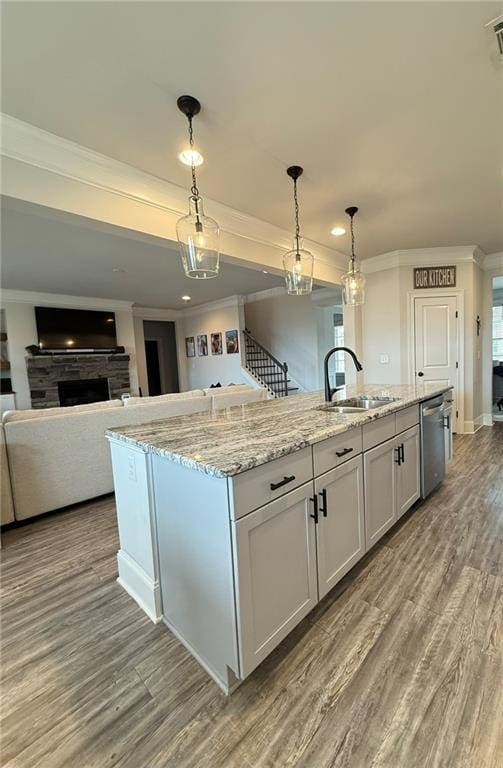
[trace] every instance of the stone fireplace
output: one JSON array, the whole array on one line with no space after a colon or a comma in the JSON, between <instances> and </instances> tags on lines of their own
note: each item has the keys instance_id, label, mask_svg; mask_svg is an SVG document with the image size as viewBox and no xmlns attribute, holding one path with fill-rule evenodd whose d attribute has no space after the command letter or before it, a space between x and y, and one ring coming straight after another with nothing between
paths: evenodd
<instances>
[{"instance_id":1,"label":"stone fireplace","mask_svg":"<svg viewBox=\"0 0 503 768\"><path fill-rule=\"evenodd\" d=\"M27 369L31 395L32 408L41 408L56 407L65 403L66 405L119 398L130 391L129 366L129 354L55 354L53 355L37 355L27 358Z\"/></svg>"}]
</instances>

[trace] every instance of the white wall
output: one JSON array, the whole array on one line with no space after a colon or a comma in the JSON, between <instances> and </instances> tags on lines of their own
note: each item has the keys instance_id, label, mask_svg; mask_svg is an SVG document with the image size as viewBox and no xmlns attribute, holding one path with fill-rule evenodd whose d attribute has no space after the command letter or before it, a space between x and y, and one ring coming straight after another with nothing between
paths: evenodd
<instances>
[{"instance_id":1,"label":"white wall","mask_svg":"<svg viewBox=\"0 0 503 768\"><path fill-rule=\"evenodd\" d=\"M185 381L185 389L194 389L206 387L219 382L223 385L244 383L245 379L242 373L241 366L242 339L243 321L242 300L238 297L232 297L222 302L217 302L189 310L184 310L182 319L177 323L179 327L177 337L179 352L179 368L184 368L184 377L180 376L181 383ZM240 338L240 352L236 354L226 354L225 332L229 330L237 330ZM222 332L223 348L223 355L211 355L211 333ZM206 334L208 343L208 356L197 356L197 337L201 334ZM185 354L185 338L193 335L196 345L196 358L187 358Z\"/></svg>"},{"instance_id":2,"label":"white wall","mask_svg":"<svg viewBox=\"0 0 503 768\"><path fill-rule=\"evenodd\" d=\"M38 339L35 318L34 306L28 304L9 302L3 304L5 312L11 373L12 387L16 395L16 404L19 409L31 408L31 399L25 358L27 354L24 347L38 343Z\"/></svg>"},{"instance_id":3,"label":"white wall","mask_svg":"<svg viewBox=\"0 0 503 768\"><path fill-rule=\"evenodd\" d=\"M367 274L366 302L363 308L363 362L366 383L407 383L411 381L411 361L413 357L410 340L412 332L408 325L414 321L409 315L410 296L417 295L426 296L430 293L427 289L413 293L413 267L396 265L389 269L383 269ZM457 289L463 291L464 307L464 368L462 372L464 389L464 430L471 432L483 422L483 371L482 336L476 336L476 318L478 314L482 320L486 311L484 303L486 288L484 273L477 264L471 261L459 261L457 265ZM380 363L381 354L389 355L389 363ZM452 256L446 263L456 263ZM416 265L421 266L419 259Z\"/></svg>"},{"instance_id":4,"label":"white wall","mask_svg":"<svg viewBox=\"0 0 503 768\"><path fill-rule=\"evenodd\" d=\"M318 330L322 309L315 306L310 296L290 296L285 293L245 303L245 314L246 326L256 340L268 349L277 359L288 364L291 377L304 389L309 391L321 388Z\"/></svg>"},{"instance_id":5,"label":"white wall","mask_svg":"<svg viewBox=\"0 0 503 768\"><path fill-rule=\"evenodd\" d=\"M117 344L125 348L126 353L130 355L130 389L132 394L138 394L138 373L136 363L136 348L132 307L125 302L117 302L87 297L66 296L55 294L40 294L32 292L4 290L2 296L2 305L5 310L5 314L11 370L12 387L16 394L16 404L19 409L31 408L30 390L27 375L25 346L39 343L38 339L35 316L35 306L48 306L66 308L95 309L114 312L116 320Z\"/></svg>"},{"instance_id":6,"label":"white wall","mask_svg":"<svg viewBox=\"0 0 503 768\"><path fill-rule=\"evenodd\" d=\"M364 369L365 382L369 384L398 384L403 382L401 339L401 296L400 275L398 269L389 269L380 272L376 272L367 276L366 299L362 309L363 335L363 352L361 361ZM381 355L387 355L389 363L380 363Z\"/></svg>"}]
</instances>

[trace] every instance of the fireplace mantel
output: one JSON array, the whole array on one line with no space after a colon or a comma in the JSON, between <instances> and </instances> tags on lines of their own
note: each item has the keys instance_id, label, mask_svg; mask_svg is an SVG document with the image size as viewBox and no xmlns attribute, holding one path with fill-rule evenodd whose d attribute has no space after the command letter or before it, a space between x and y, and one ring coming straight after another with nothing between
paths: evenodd
<instances>
[{"instance_id":1,"label":"fireplace mantel","mask_svg":"<svg viewBox=\"0 0 503 768\"><path fill-rule=\"evenodd\" d=\"M122 354L65 353L61 354L41 355L26 357L27 370L31 396L32 408L41 408L56 407L60 405L58 389L58 383L62 381L70 381L80 379L88 379L105 378L109 380L110 395L112 399L121 397L121 395L130 391L129 366L129 354Z\"/></svg>"}]
</instances>

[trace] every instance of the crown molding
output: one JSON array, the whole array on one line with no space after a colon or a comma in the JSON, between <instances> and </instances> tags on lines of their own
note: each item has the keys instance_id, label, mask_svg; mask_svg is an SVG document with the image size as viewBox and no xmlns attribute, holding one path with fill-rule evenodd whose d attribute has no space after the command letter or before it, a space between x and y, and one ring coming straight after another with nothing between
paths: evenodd
<instances>
[{"instance_id":1,"label":"crown molding","mask_svg":"<svg viewBox=\"0 0 503 768\"><path fill-rule=\"evenodd\" d=\"M0 113L2 140L1 154L5 157L92 187L180 216L187 212L188 189L176 185L39 128L4 113ZM292 233L211 199L205 198L206 207L218 221L222 231L264 245L273 246L286 251L291 248ZM305 245L320 263L345 270L347 258L344 254L314 241L304 238Z\"/></svg>"},{"instance_id":2,"label":"crown molding","mask_svg":"<svg viewBox=\"0 0 503 768\"><path fill-rule=\"evenodd\" d=\"M250 303L280 296L287 295L287 291L286 287L281 286L278 286L248 294L244 297L245 303Z\"/></svg>"},{"instance_id":3,"label":"crown molding","mask_svg":"<svg viewBox=\"0 0 503 768\"><path fill-rule=\"evenodd\" d=\"M47 293L31 291L26 291L11 289L3 289L1 296L1 301L2 305L6 303L17 303L30 304L34 306L44 306L61 308L92 309L108 311L132 311L132 302L127 301L79 296Z\"/></svg>"},{"instance_id":4,"label":"crown molding","mask_svg":"<svg viewBox=\"0 0 503 768\"><path fill-rule=\"evenodd\" d=\"M147 307L145 307L138 305L133 305L132 311L133 317L143 319L141 320L162 321L176 321L182 317L182 310Z\"/></svg>"},{"instance_id":5,"label":"crown molding","mask_svg":"<svg viewBox=\"0 0 503 768\"><path fill-rule=\"evenodd\" d=\"M188 307L180 311L180 317L184 318L228 308L231 307L237 309L245 303L245 297L238 295L234 295L232 296L210 302L193 307Z\"/></svg>"},{"instance_id":6,"label":"crown molding","mask_svg":"<svg viewBox=\"0 0 503 768\"><path fill-rule=\"evenodd\" d=\"M362 271L367 274L400 267L443 266L450 264L475 263L486 269L486 257L478 246L471 245L469 246L459 246L417 249L398 250L367 259L361 262Z\"/></svg>"}]
</instances>

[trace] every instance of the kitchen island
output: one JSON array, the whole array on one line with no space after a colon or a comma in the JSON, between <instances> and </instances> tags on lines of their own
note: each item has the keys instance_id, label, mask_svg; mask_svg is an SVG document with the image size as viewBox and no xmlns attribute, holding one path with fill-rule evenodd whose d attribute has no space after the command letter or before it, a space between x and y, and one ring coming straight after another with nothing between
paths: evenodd
<instances>
[{"instance_id":1,"label":"kitchen island","mask_svg":"<svg viewBox=\"0 0 503 768\"><path fill-rule=\"evenodd\" d=\"M187 647L226 693L236 688L420 497L420 451L419 404L446 391L447 387L428 383L417 386L369 386L337 393L338 402L356 394L379 398L376 407L339 413L324 402L322 393L313 393L154 422L107 432L111 444L120 540L118 581L154 621L163 621Z\"/></svg>"}]
</instances>

